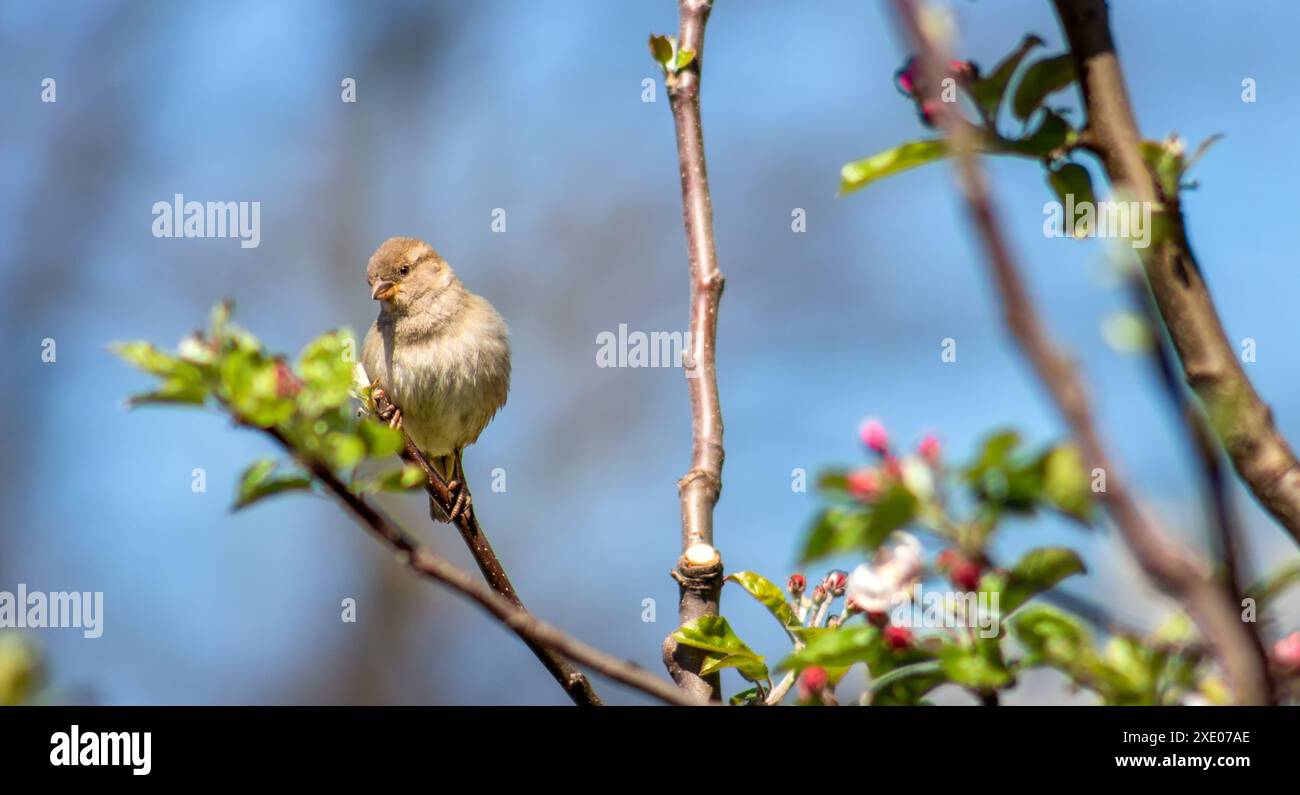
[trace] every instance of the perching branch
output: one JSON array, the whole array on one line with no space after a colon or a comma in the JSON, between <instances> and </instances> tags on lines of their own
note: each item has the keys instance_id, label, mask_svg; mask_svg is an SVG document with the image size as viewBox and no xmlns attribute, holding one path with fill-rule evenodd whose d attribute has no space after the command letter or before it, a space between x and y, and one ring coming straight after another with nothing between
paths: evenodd
<instances>
[{"instance_id":1,"label":"perching branch","mask_svg":"<svg viewBox=\"0 0 1300 795\"><path fill-rule=\"evenodd\" d=\"M1260 399L1229 342L1187 238L1178 195L1168 195L1153 176L1139 150L1141 138L1112 39L1106 0L1053 0L1073 55L1088 116L1087 131L1113 186L1142 202L1149 202L1171 228L1140 253L1151 291L1181 362L1186 381L1205 406L1213 428L1238 474L1267 511L1300 543L1300 463L1275 426L1269 407Z\"/></svg>"},{"instance_id":2,"label":"perching branch","mask_svg":"<svg viewBox=\"0 0 1300 795\"><path fill-rule=\"evenodd\" d=\"M345 484L322 462L303 454L274 427L261 428L292 455L356 517L372 534L396 552L403 564L420 576L439 581L475 602L514 632L531 647L540 647L671 704L686 706L701 705L703 701L695 698L633 664L604 653L539 620L510 600L475 580L472 576L426 548Z\"/></svg>"},{"instance_id":3,"label":"perching branch","mask_svg":"<svg viewBox=\"0 0 1300 795\"><path fill-rule=\"evenodd\" d=\"M1111 517L1144 571L1163 591L1181 602L1213 647L1241 704L1266 704L1272 700L1266 684L1267 661L1259 655L1231 597L1202 562L1183 549L1144 516L1111 463L1093 421L1084 385L1072 362L1059 352L1047 335L1019 274L1019 269L1005 240L969 133L948 104L936 101L937 115L958 156L959 181L1001 299L1005 323L1065 419L1088 467L1106 472L1107 486L1101 494ZM921 82L933 101L943 61L934 42L923 32L912 0L894 0L901 25L919 56L926 79Z\"/></svg>"},{"instance_id":4,"label":"perching branch","mask_svg":"<svg viewBox=\"0 0 1300 795\"><path fill-rule=\"evenodd\" d=\"M455 524L490 588L520 610L525 608L487 537L479 525L475 511L462 511ZM525 638L525 642L573 701L580 706L602 706L602 701L585 676L551 648ZM450 516L454 497L442 477L402 429L406 444L403 458L419 466L424 472L426 479L425 487L430 499L442 509L444 516ZM377 396L376 403L381 412L384 407L378 404L387 400L386 396Z\"/></svg>"}]
</instances>

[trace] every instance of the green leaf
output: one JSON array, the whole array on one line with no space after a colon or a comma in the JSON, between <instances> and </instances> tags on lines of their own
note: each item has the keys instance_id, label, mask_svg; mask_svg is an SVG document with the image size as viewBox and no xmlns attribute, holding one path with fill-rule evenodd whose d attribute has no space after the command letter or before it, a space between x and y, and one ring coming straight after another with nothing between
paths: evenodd
<instances>
[{"instance_id":1,"label":"green leaf","mask_svg":"<svg viewBox=\"0 0 1300 795\"><path fill-rule=\"evenodd\" d=\"M944 139L930 139L909 142L863 159L845 164L841 171L841 195L846 195L862 188L879 179L938 160L950 154L950 149Z\"/></svg>"},{"instance_id":2,"label":"green leaf","mask_svg":"<svg viewBox=\"0 0 1300 795\"><path fill-rule=\"evenodd\" d=\"M163 378L169 378L188 383L198 383L202 377L202 371L197 365L162 351L149 342L135 341L126 343L117 343L110 345L110 350L125 361L146 373Z\"/></svg>"},{"instance_id":3,"label":"green leaf","mask_svg":"<svg viewBox=\"0 0 1300 795\"><path fill-rule=\"evenodd\" d=\"M901 484L893 484L885 492L871 507L870 517L862 544L866 551L873 551L882 544L891 533L907 525L916 515L918 501L911 491Z\"/></svg>"},{"instance_id":4,"label":"green leaf","mask_svg":"<svg viewBox=\"0 0 1300 795\"><path fill-rule=\"evenodd\" d=\"M1017 68L1030 51L1044 44L1043 40L1032 34L1026 36L1015 50L1003 59L990 73L974 82L971 88L972 95L983 116L990 120L996 120L1000 106L1008 85Z\"/></svg>"},{"instance_id":5,"label":"green leaf","mask_svg":"<svg viewBox=\"0 0 1300 795\"><path fill-rule=\"evenodd\" d=\"M871 702L872 706L909 706L917 704L927 693L948 681L940 661L930 660L900 667L886 673L873 681L869 686L872 695Z\"/></svg>"},{"instance_id":6,"label":"green leaf","mask_svg":"<svg viewBox=\"0 0 1300 795\"><path fill-rule=\"evenodd\" d=\"M1010 626L1017 641L1026 651L1025 665L1047 665L1060 668L1068 668L1073 665L1082 665L1095 655L1092 649L1092 638L1082 621L1070 614L1051 606L1040 604L1030 604L1010 619Z\"/></svg>"},{"instance_id":7,"label":"green leaf","mask_svg":"<svg viewBox=\"0 0 1300 795\"><path fill-rule=\"evenodd\" d=\"M746 680L756 682L768 679L770 675L768 669L761 656L754 654L751 650L744 653L726 654L711 654L707 655L701 668L701 675L706 676L716 673L725 668L735 668Z\"/></svg>"},{"instance_id":8,"label":"green leaf","mask_svg":"<svg viewBox=\"0 0 1300 795\"><path fill-rule=\"evenodd\" d=\"M237 416L253 424L263 427L271 427L288 419L294 412L294 401L280 396L280 382L277 363L267 357L259 350L242 347L224 353L218 365L222 396Z\"/></svg>"},{"instance_id":9,"label":"green leaf","mask_svg":"<svg viewBox=\"0 0 1300 795\"><path fill-rule=\"evenodd\" d=\"M999 610L1004 615L1010 614L1034 596L1053 587L1061 581L1072 575L1085 572L1086 568L1080 557L1073 550L1059 547L1039 547L1026 552L1007 574L1006 582L999 597Z\"/></svg>"},{"instance_id":10,"label":"green leaf","mask_svg":"<svg viewBox=\"0 0 1300 795\"><path fill-rule=\"evenodd\" d=\"M785 627L796 627L800 624L782 589L761 575L753 572L744 571L728 575L726 579L737 583L766 608Z\"/></svg>"},{"instance_id":11,"label":"green leaf","mask_svg":"<svg viewBox=\"0 0 1300 795\"><path fill-rule=\"evenodd\" d=\"M1030 65L1026 70L1018 85L1013 98L1013 111L1016 117L1023 121L1028 119L1049 95L1069 86L1075 80L1073 57L1068 53L1039 60Z\"/></svg>"},{"instance_id":12,"label":"green leaf","mask_svg":"<svg viewBox=\"0 0 1300 795\"><path fill-rule=\"evenodd\" d=\"M1097 669L1099 674L1110 685L1112 692L1106 694L1108 702L1128 705L1157 703L1156 684L1158 659L1153 651L1144 647L1140 641L1131 637L1117 636L1108 641L1102 657L1103 666Z\"/></svg>"},{"instance_id":13,"label":"green leaf","mask_svg":"<svg viewBox=\"0 0 1300 795\"><path fill-rule=\"evenodd\" d=\"M349 330L341 329L320 336L308 344L299 355L297 370L303 381L303 386L297 397L299 407L302 413L310 417L343 405L350 400L354 366L355 339Z\"/></svg>"},{"instance_id":14,"label":"green leaf","mask_svg":"<svg viewBox=\"0 0 1300 795\"><path fill-rule=\"evenodd\" d=\"M1139 150L1145 160L1154 171L1163 194L1169 197L1176 197L1180 190L1183 171L1182 143L1173 140L1159 142L1143 141L1139 146Z\"/></svg>"},{"instance_id":15,"label":"green leaf","mask_svg":"<svg viewBox=\"0 0 1300 795\"><path fill-rule=\"evenodd\" d=\"M357 424L357 432L364 442L366 455L375 458L388 457L399 453L405 449L404 433L383 423L368 419L364 419Z\"/></svg>"},{"instance_id":16,"label":"green leaf","mask_svg":"<svg viewBox=\"0 0 1300 795\"><path fill-rule=\"evenodd\" d=\"M216 353L213 346L203 339L198 332L184 337L178 344L177 353L180 358L200 366L206 366L212 364L216 357Z\"/></svg>"},{"instance_id":17,"label":"green leaf","mask_svg":"<svg viewBox=\"0 0 1300 795\"><path fill-rule=\"evenodd\" d=\"M351 469L361 462L366 453L366 444L360 435L344 431L334 431L327 434L324 438L323 450L326 460L333 468L342 470Z\"/></svg>"},{"instance_id":18,"label":"green leaf","mask_svg":"<svg viewBox=\"0 0 1300 795\"><path fill-rule=\"evenodd\" d=\"M685 68L694 61L695 55L695 51L687 49L681 49L676 55L674 71L680 71Z\"/></svg>"},{"instance_id":19,"label":"green leaf","mask_svg":"<svg viewBox=\"0 0 1300 795\"><path fill-rule=\"evenodd\" d=\"M730 697L729 702L730 706L746 706L754 704L757 702L761 694L758 688L750 688L739 692Z\"/></svg>"},{"instance_id":20,"label":"green leaf","mask_svg":"<svg viewBox=\"0 0 1300 795\"><path fill-rule=\"evenodd\" d=\"M733 632L726 619L720 616L702 616L678 628L673 634L674 639L680 644L703 650L707 653L701 672L706 675L728 667L734 667L749 681L760 681L768 678L768 670L762 656L756 654Z\"/></svg>"},{"instance_id":21,"label":"green leaf","mask_svg":"<svg viewBox=\"0 0 1300 795\"><path fill-rule=\"evenodd\" d=\"M1014 682L1014 676L1006 667L1002 659L996 642L969 647L956 644L946 644L940 651L939 657L942 671L949 681L980 691L994 690L1008 686Z\"/></svg>"},{"instance_id":22,"label":"green leaf","mask_svg":"<svg viewBox=\"0 0 1300 795\"><path fill-rule=\"evenodd\" d=\"M310 489L312 479L301 473L277 473L277 461L270 459L262 459L255 462L247 468L241 477L236 501L232 509L240 510L264 498L289 491Z\"/></svg>"},{"instance_id":23,"label":"green leaf","mask_svg":"<svg viewBox=\"0 0 1300 795\"><path fill-rule=\"evenodd\" d=\"M995 432L983 441L977 458L966 470L967 478L973 481L978 479L985 473L992 469L1003 468L1013 452L1020 444L1020 436L1016 431L1007 429Z\"/></svg>"},{"instance_id":24,"label":"green leaf","mask_svg":"<svg viewBox=\"0 0 1300 795\"><path fill-rule=\"evenodd\" d=\"M1093 506L1093 495L1090 478L1077 448L1071 444L1063 444L1052 449L1041 460L1043 486L1043 497L1057 510L1086 522L1091 518Z\"/></svg>"},{"instance_id":25,"label":"green leaf","mask_svg":"<svg viewBox=\"0 0 1300 795\"><path fill-rule=\"evenodd\" d=\"M965 475L977 498L997 511L1032 512L1041 495L1042 489L1042 477L1040 469L1034 462L1022 463L1017 454L1021 438L1013 431L1001 431L986 439L977 461L967 468Z\"/></svg>"},{"instance_id":26,"label":"green leaf","mask_svg":"<svg viewBox=\"0 0 1300 795\"><path fill-rule=\"evenodd\" d=\"M650 35L649 40L649 48L653 59L667 72L672 71L672 67L675 56L676 43L674 37L662 35Z\"/></svg>"},{"instance_id":27,"label":"green leaf","mask_svg":"<svg viewBox=\"0 0 1300 795\"><path fill-rule=\"evenodd\" d=\"M802 550L798 556L799 562L804 563L830 555L837 551L834 546L836 541L838 524L848 513L845 509L838 507L825 508L818 513L806 534Z\"/></svg>"},{"instance_id":28,"label":"green leaf","mask_svg":"<svg viewBox=\"0 0 1300 795\"><path fill-rule=\"evenodd\" d=\"M388 492L399 492L422 486L426 481L424 471L418 466L414 464L409 464L380 473L372 478L353 484L353 490L359 493Z\"/></svg>"},{"instance_id":29,"label":"green leaf","mask_svg":"<svg viewBox=\"0 0 1300 795\"><path fill-rule=\"evenodd\" d=\"M855 663L872 661L887 653L882 644L879 629L870 625L854 625L835 629L821 628L805 629L795 633L805 642L805 647L792 653L777 666L778 671L793 670L800 671L809 667L848 667Z\"/></svg>"},{"instance_id":30,"label":"green leaf","mask_svg":"<svg viewBox=\"0 0 1300 795\"><path fill-rule=\"evenodd\" d=\"M918 506L917 498L903 484L893 483L873 504L849 508L833 506L820 513L806 536L800 559L804 563L841 552L870 552L879 546L892 532L905 526L915 518Z\"/></svg>"},{"instance_id":31,"label":"green leaf","mask_svg":"<svg viewBox=\"0 0 1300 795\"><path fill-rule=\"evenodd\" d=\"M1046 110L1043 115L1042 120L1033 132L1020 139L1000 139L997 149L1004 152L1009 152L1037 158L1047 158L1077 140L1077 133L1066 119L1054 111Z\"/></svg>"},{"instance_id":32,"label":"green leaf","mask_svg":"<svg viewBox=\"0 0 1300 795\"><path fill-rule=\"evenodd\" d=\"M133 408L138 406L150 404L169 404L200 405L204 403L208 394L207 389L202 385L182 380L168 379L157 390L132 396L128 400L128 405Z\"/></svg>"},{"instance_id":33,"label":"green leaf","mask_svg":"<svg viewBox=\"0 0 1300 795\"><path fill-rule=\"evenodd\" d=\"M819 474L816 481L816 485L819 490L847 491L847 472L842 469L824 471Z\"/></svg>"},{"instance_id":34,"label":"green leaf","mask_svg":"<svg viewBox=\"0 0 1300 795\"><path fill-rule=\"evenodd\" d=\"M1075 207L1084 202L1096 204L1089 171L1083 166L1072 162L1066 162L1049 171L1048 176L1049 183L1063 206Z\"/></svg>"}]
</instances>

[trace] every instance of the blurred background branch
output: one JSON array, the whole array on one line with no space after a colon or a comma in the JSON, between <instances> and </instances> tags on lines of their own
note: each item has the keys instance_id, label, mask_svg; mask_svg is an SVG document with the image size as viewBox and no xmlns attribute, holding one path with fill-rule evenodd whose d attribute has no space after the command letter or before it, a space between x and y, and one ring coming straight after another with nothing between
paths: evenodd
<instances>
[{"instance_id":1,"label":"blurred background branch","mask_svg":"<svg viewBox=\"0 0 1300 795\"><path fill-rule=\"evenodd\" d=\"M1116 191L1152 206L1168 226L1149 247L1139 250L1151 292L1179 356L1186 381L1206 407L1210 423L1244 483L1298 544L1300 540L1300 463L1274 423L1271 409L1261 400L1228 339L1188 240L1179 193L1182 184L1161 185L1142 155L1143 141L1129 97L1111 32L1109 10L1105 0L1053 0L1061 26L1068 39L1086 111L1091 141Z\"/></svg>"},{"instance_id":2,"label":"blurred background branch","mask_svg":"<svg viewBox=\"0 0 1300 795\"><path fill-rule=\"evenodd\" d=\"M1106 488L1099 495L1141 566L1157 585L1180 601L1201 628L1224 666L1240 704L1268 704L1273 698L1268 686L1267 659L1240 617L1233 595L1218 582L1205 564L1180 547L1142 513L1119 472L1113 466L1094 423L1084 385L1072 361L1062 354L1047 335L1002 231L972 139L970 126L959 119L955 104L941 101L938 90L947 62L940 45L924 27L914 0L893 0L899 24L922 64L922 89L956 153L959 182L1001 301L1005 323L1069 426L1089 470L1106 474Z\"/></svg>"}]
</instances>

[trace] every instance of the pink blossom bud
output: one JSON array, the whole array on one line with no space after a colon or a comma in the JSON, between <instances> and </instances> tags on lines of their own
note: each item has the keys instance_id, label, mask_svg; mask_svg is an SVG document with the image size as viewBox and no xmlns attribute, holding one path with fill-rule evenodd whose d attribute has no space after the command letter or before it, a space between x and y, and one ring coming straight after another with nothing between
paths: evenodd
<instances>
[{"instance_id":1,"label":"pink blossom bud","mask_svg":"<svg viewBox=\"0 0 1300 795\"><path fill-rule=\"evenodd\" d=\"M867 621L874 626L882 628L888 625L889 621L889 616L887 612L883 610L870 610L865 612L865 616Z\"/></svg>"},{"instance_id":2,"label":"pink blossom bud","mask_svg":"<svg viewBox=\"0 0 1300 795\"><path fill-rule=\"evenodd\" d=\"M302 384L287 363L278 359L275 363L276 387L277 397L284 398L291 397L301 390Z\"/></svg>"},{"instance_id":3,"label":"pink blossom bud","mask_svg":"<svg viewBox=\"0 0 1300 795\"><path fill-rule=\"evenodd\" d=\"M941 454L941 446L939 440L932 434L927 434L921 441L918 446L918 452L922 458L932 465L938 465Z\"/></svg>"},{"instance_id":4,"label":"pink blossom bud","mask_svg":"<svg viewBox=\"0 0 1300 795\"><path fill-rule=\"evenodd\" d=\"M793 596L797 598L803 594L806 588L806 578L801 574L797 573L791 575L787 581L787 589Z\"/></svg>"},{"instance_id":5,"label":"pink blossom bud","mask_svg":"<svg viewBox=\"0 0 1300 795\"><path fill-rule=\"evenodd\" d=\"M863 422L860 428L860 437L863 443L870 449L882 455L888 451L888 435L882 424L874 418L869 418Z\"/></svg>"},{"instance_id":6,"label":"pink blossom bud","mask_svg":"<svg viewBox=\"0 0 1300 795\"><path fill-rule=\"evenodd\" d=\"M826 689L829 684L829 678L824 668L818 667L811 667L804 670L800 675L798 682L799 696L801 701L808 701Z\"/></svg>"},{"instance_id":7,"label":"pink blossom bud","mask_svg":"<svg viewBox=\"0 0 1300 795\"><path fill-rule=\"evenodd\" d=\"M834 597L842 596L845 593L848 577L846 573L842 571L832 571L827 576L822 585L830 595Z\"/></svg>"},{"instance_id":8,"label":"pink blossom bud","mask_svg":"<svg viewBox=\"0 0 1300 795\"><path fill-rule=\"evenodd\" d=\"M964 591L977 591L982 573L982 567L979 562L970 558L960 551L954 548L949 548L940 553L936 560L938 569L945 573L953 584Z\"/></svg>"},{"instance_id":9,"label":"pink blossom bud","mask_svg":"<svg viewBox=\"0 0 1300 795\"><path fill-rule=\"evenodd\" d=\"M913 638L911 631L907 628L894 625L891 625L884 628L883 635L884 642L893 650L901 650L912 646Z\"/></svg>"},{"instance_id":10,"label":"pink blossom bud","mask_svg":"<svg viewBox=\"0 0 1300 795\"><path fill-rule=\"evenodd\" d=\"M978 67L973 61L950 60L948 67L950 72L959 79L964 81L973 79L978 77Z\"/></svg>"},{"instance_id":11,"label":"pink blossom bud","mask_svg":"<svg viewBox=\"0 0 1300 795\"><path fill-rule=\"evenodd\" d=\"M1289 673L1295 673L1300 672L1300 630L1277 641L1273 647L1273 656L1278 666Z\"/></svg>"},{"instance_id":12,"label":"pink blossom bud","mask_svg":"<svg viewBox=\"0 0 1300 795\"><path fill-rule=\"evenodd\" d=\"M918 73L917 58L911 57L904 64L894 75L894 81L897 89L903 94L910 97L915 95Z\"/></svg>"},{"instance_id":13,"label":"pink blossom bud","mask_svg":"<svg viewBox=\"0 0 1300 795\"><path fill-rule=\"evenodd\" d=\"M827 597L827 589L822 585L818 585L813 589L811 597L813 604L821 604Z\"/></svg>"},{"instance_id":14,"label":"pink blossom bud","mask_svg":"<svg viewBox=\"0 0 1300 795\"><path fill-rule=\"evenodd\" d=\"M930 97L918 104L918 111L923 125L927 127L932 128L937 125L937 117L941 110L941 101Z\"/></svg>"},{"instance_id":15,"label":"pink blossom bud","mask_svg":"<svg viewBox=\"0 0 1300 795\"><path fill-rule=\"evenodd\" d=\"M846 486L848 491L856 497L868 502L873 500L880 494L880 479L875 469L863 468L846 474Z\"/></svg>"},{"instance_id":16,"label":"pink blossom bud","mask_svg":"<svg viewBox=\"0 0 1300 795\"><path fill-rule=\"evenodd\" d=\"M951 571L950 578L954 585L966 592L978 590L981 574L980 566L973 561L964 560L954 566Z\"/></svg>"}]
</instances>

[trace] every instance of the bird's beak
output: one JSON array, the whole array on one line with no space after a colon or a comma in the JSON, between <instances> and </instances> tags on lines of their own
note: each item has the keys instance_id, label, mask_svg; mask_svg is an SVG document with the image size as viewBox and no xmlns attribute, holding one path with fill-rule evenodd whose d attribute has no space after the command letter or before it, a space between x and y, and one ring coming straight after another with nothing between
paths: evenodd
<instances>
[{"instance_id":1,"label":"bird's beak","mask_svg":"<svg viewBox=\"0 0 1300 795\"><path fill-rule=\"evenodd\" d=\"M398 287L395 283L384 280L379 280L373 286L371 296L373 300L388 301L396 294Z\"/></svg>"}]
</instances>

